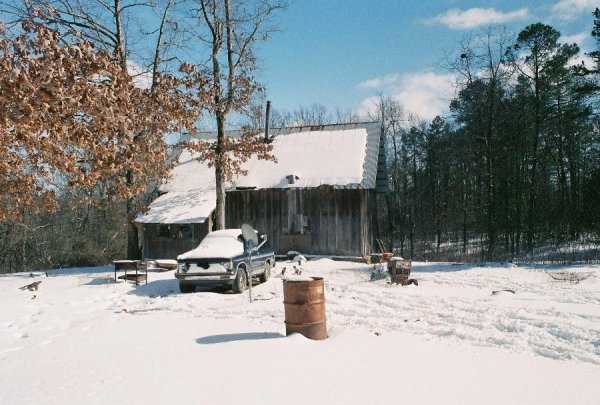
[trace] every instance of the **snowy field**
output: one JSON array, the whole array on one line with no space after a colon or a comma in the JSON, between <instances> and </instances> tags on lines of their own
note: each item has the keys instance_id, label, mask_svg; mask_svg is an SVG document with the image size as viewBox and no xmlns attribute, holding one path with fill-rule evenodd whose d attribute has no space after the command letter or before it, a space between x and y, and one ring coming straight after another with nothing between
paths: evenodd
<instances>
[{"instance_id":1,"label":"snowy field","mask_svg":"<svg viewBox=\"0 0 600 405\"><path fill-rule=\"evenodd\" d=\"M50 271L47 277L27 278L23 275L0 276L0 404L367 404L600 404L600 266L563 268L492 266L414 263L413 274L420 286L389 286L385 280L369 281L372 266L322 259L302 264L304 274L325 277L329 339L315 342L298 335L285 336L282 282L279 275L253 289L255 301L250 305L247 293L238 296L222 290L181 295L172 272L148 272L149 284L136 286L128 282L113 283L112 267ZM555 281L543 270L595 273L578 284ZM35 280L42 280L38 292L18 289ZM279 262L274 271L278 274L290 263ZM512 292L491 293L509 288Z\"/></svg>"}]
</instances>

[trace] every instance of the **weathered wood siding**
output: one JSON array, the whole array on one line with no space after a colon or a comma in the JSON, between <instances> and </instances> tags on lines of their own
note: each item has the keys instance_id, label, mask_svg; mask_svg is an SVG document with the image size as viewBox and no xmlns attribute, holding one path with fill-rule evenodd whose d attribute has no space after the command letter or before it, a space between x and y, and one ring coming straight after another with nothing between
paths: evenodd
<instances>
[{"instance_id":1,"label":"weathered wood siding","mask_svg":"<svg viewBox=\"0 0 600 405\"><path fill-rule=\"evenodd\" d=\"M189 224L193 229L193 233L191 238L182 238L179 224L144 224L142 250L144 258L151 259L175 259L180 254L195 248L206 235L212 224L209 219L202 224ZM159 230L161 226L169 226L169 236L160 236Z\"/></svg>"},{"instance_id":2,"label":"weathered wood siding","mask_svg":"<svg viewBox=\"0 0 600 405\"><path fill-rule=\"evenodd\" d=\"M363 256L370 254L372 250L373 235L371 226L373 214L368 209L374 195L373 190L337 189L328 186L311 189L275 189L232 191L226 194L226 228L235 228L247 223L267 234L276 253L283 254L292 248L308 254Z\"/></svg>"}]
</instances>

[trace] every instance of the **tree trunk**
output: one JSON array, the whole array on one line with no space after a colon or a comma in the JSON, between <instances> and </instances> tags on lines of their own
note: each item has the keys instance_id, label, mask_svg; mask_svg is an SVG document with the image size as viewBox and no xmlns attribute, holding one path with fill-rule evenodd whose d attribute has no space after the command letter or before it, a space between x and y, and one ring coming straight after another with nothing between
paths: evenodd
<instances>
[{"instance_id":1,"label":"tree trunk","mask_svg":"<svg viewBox=\"0 0 600 405\"><path fill-rule=\"evenodd\" d=\"M462 196L462 238L463 242L462 247L462 252L466 257L467 251L468 240L467 235L467 182L465 176L462 180L463 185ZM466 167L467 166L463 165L462 175L466 176Z\"/></svg>"},{"instance_id":2,"label":"tree trunk","mask_svg":"<svg viewBox=\"0 0 600 405\"><path fill-rule=\"evenodd\" d=\"M530 252L532 249L535 236L535 228L537 215L536 211L537 207L537 175L538 153L538 148L541 129L541 99L539 69L536 59L534 70L534 88L535 92L534 119L534 129L532 151L531 176L531 185L529 201L528 223L527 236L527 248Z\"/></svg>"},{"instance_id":3,"label":"tree trunk","mask_svg":"<svg viewBox=\"0 0 600 405\"><path fill-rule=\"evenodd\" d=\"M134 209L133 204L131 199L128 199L126 203L127 220L127 259L134 260L141 259L141 252L139 246L139 240L138 229L134 222Z\"/></svg>"},{"instance_id":4,"label":"tree trunk","mask_svg":"<svg viewBox=\"0 0 600 405\"><path fill-rule=\"evenodd\" d=\"M215 220L215 224L216 230L220 230L225 229L225 179L223 169L221 165L221 162L218 158L215 168L216 199ZM225 138L225 128L226 118L217 113L217 143L218 153L222 154L221 146Z\"/></svg>"}]
</instances>

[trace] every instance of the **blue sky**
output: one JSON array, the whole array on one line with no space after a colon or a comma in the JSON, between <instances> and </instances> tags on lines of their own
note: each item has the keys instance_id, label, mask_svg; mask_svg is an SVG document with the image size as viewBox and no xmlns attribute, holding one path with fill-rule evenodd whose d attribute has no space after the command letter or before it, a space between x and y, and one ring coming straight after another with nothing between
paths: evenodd
<instances>
[{"instance_id":1,"label":"blue sky","mask_svg":"<svg viewBox=\"0 0 600 405\"><path fill-rule=\"evenodd\" d=\"M431 118L436 114L443 114L448 97L453 96L452 77L438 65L445 51L450 51L460 39L468 35L475 35L492 23L504 25L516 33L530 23L541 22L554 26L570 42L577 42L584 51L589 51L594 44L590 34L593 26L592 13L595 7L600 7L600 0L533 0L529 1L497 0L425 0L419 1L397 0L292 0L292 4L277 17L276 23L280 31L259 47L260 79L267 89L267 96L275 108L290 110L315 103L325 105L331 112L335 109L358 111L368 109L373 96L381 93L397 98L407 109L425 118Z\"/></svg>"}]
</instances>

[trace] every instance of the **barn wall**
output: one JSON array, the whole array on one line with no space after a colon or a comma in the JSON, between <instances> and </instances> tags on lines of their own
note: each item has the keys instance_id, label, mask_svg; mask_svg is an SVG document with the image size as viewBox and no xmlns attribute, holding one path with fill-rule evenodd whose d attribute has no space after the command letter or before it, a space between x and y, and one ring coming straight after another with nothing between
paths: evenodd
<instances>
[{"instance_id":1,"label":"barn wall","mask_svg":"<svg viewBox=\"0 0 600 405\"><path fill-rule=\"evenodd\" d=\"M195 248L207 234L211 224L210 219L201 224L190 224L194 230L191 238L187 238L182 235L180 231L180 225L176 224L144 224L143 247L143 257L149 259L175 259L180 254ZM168 236L158 234L161 226L168 226Z\"/></svg>"},{"instance_id":2,"label":"barn wall","mask_svg":"<svg viewBox=\"0 0 600 405\"><path fill-rule=\"evenodd\" d=\"M268 235L272 246L278 254L284 254L290 250L297 250L309 254L361 256L370 254L372 250L371 214L369 210L369 200L374 192L367 190L334 189L330 187L321 187L312 189L275 189L232 191L226 194L226 228L236 228L245 222Z\"/></svg>"}]
</instances>

